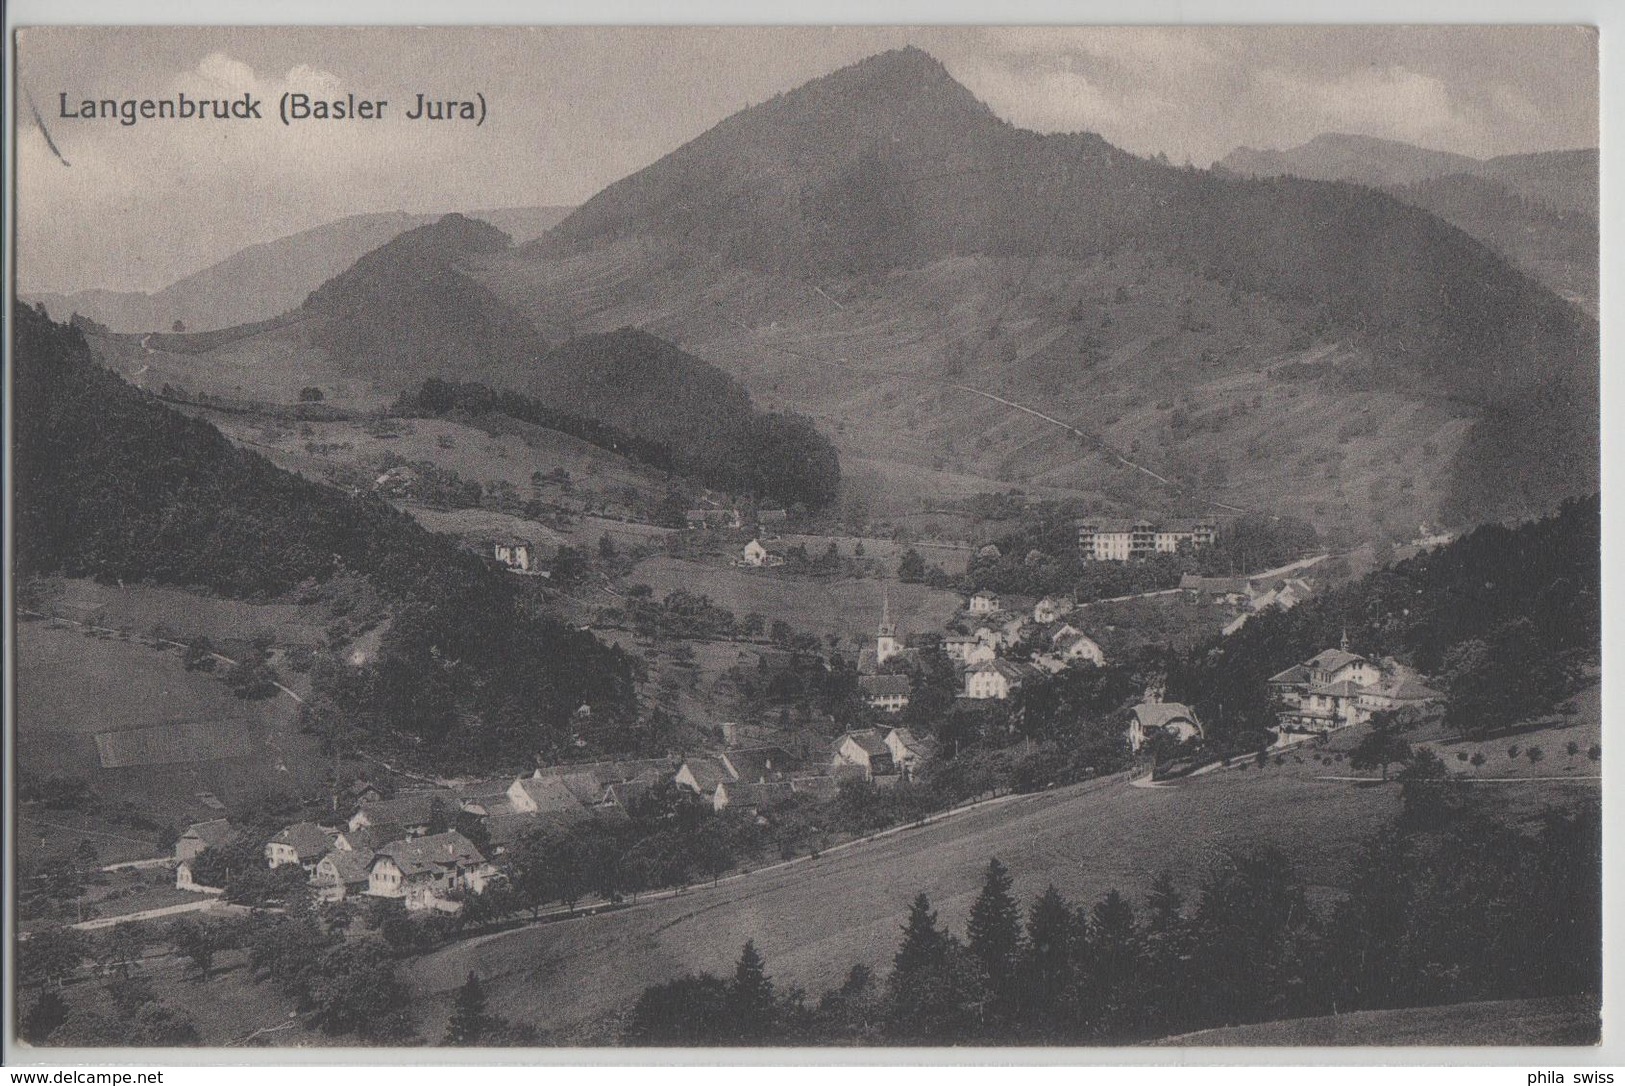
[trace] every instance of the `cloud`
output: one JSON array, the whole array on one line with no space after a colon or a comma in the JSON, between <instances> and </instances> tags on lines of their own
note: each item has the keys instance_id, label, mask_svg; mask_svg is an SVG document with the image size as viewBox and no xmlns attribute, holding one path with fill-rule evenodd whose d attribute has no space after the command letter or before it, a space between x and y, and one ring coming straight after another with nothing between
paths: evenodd
<instances>
[{"instance_id":1,"label":"cloud","mask_svg":"<svg viewBox=\"0 0 1625 1086\"><path fill-rule=\"evenodd\" d=\"M1476 127L1452 102L1450 91L1442 79L1395 66L1367 68L1329 79L1317 79L1297 73L1264 69L1256 74L1257 84L1278 117L1282 130L1293 133L1293 141L1323 132L1340 131L1428 143L1436 142L1441 135L1460 140Z\"/></svg>"}]
</instances>

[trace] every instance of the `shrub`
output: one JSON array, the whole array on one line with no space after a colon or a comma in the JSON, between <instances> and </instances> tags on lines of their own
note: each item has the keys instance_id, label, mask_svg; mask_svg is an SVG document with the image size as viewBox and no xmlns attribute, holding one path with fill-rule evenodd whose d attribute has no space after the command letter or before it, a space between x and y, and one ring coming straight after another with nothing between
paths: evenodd
<instances>
[{"instance_id":1,"label":"shrub","mask_svg":"<svg viewBox=\"0 0 1625 1086\"><path fill-rule=\"evenodd\" d=\"M1602 750L1600 744L1594 744L1588 750L1587 754L1589 759L1593 761L1599 761L1601 756Z\"/></svg>"},{"instance_id":2,"label":"shrub","mask_svg":"<svg viewBox=\"0 0 1625 1086\"><path fill-rule=\"evenodd\" d=\"M1544 751L1538 746L1530 746L1526 753L1529 763L1534 764L1540 762L1544 757Z\"/></svg>"},{"instance_id":3,"label":"shrub","mask_svg":"<svg viewBox=\"0 0 1625 1086\"><path fill-rule=\"evenodd\" d=\"M1470 764L1476 767L1484 765L1487 760L1486 756L1480 751L1473 754L1470 759Z\"/></svg>"},{"instance_id":4,"label":"shrub","mask_svg":"<svg viewBox=\"0 0 1625 1086\"><path fill-rule=\"evenodd\" d=\"M1468 761L1469 756L1466 751L1457 752L1456 756L1458 761Z\"/></svg>"},{"instance_id":5,"label":"shrub","mask_svg":"<svg viewBox=\"0 0 1625 1086\"><path fill-rule=\"evenodd\" d=\"M1510 759L1516 759L1519 755L1521 749L1518 745L1514 744L1507 749L1507 757Z\"/></svg>"},{"instance_id":6,"label":"shrub","mask_svg":"<svg viewBox=\"0 0 1625 1086\"><path fill-rule=\"evenodd\" d=\"M1577 756L1580 749L1578 742L1571 740L1566 745L1566 753L1571 757Z\"/></svg>"}]
</instances>

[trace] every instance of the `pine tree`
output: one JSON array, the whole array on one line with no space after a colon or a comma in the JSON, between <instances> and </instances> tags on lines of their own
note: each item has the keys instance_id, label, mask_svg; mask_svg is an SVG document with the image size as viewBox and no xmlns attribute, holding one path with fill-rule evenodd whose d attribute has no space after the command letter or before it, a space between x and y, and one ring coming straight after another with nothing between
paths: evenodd
<instances>
[{"instance_id":1,"label":"pine tree","mask_svg":"<svg viewBox=\"0 0 1625 1086\"><path fill-rule=\"evenodd\" d=\"M911 905L909 915L904 927L904 938L894 958L893 980L940 963L945 953L948 937L937 925L937 915L931 910L929 900L922 892Z\"/></svg>"},{"instance_id":2,"label":"pine tree","mask_svg":"<svg viewBox=\"0 0 1625 1086\"><path fill-rule=\"evenodd\" d=\"M1037 1039L1058 1040L1074 1022L1076 1013L1079 954L1081 947L1079 918L1052 883L1031 907L1027 922L1025 944L1020 955L1017 976L1020 1021Z\"/></svg>"},{"instance_id":3,"label":"pine tree","mask_svg":"<svg viewBox=\"0 0 1625 1086\"><path fill-rule=\"evenodd\" d=\"M1175 886L1170 872L1165 869L1156 876L1147 897L1147 917L1141 933L1145 959L1140 969L1135 1002L1145 1011L1148 1027L1155 1033L1172 1033L1182 1030L1190 1016L1190 924L1183 911L1184 899Z\"/></svg>"},{"instance_id":4,"label":"pine tree","mask_svg":"<svg viewBox=\"0 0 1625 1086\"><path fill-rule=\"evenodd\" d=\"M1143 1029L1143 1023L1137 1021L1132 1002L1140 961L1139 943L1132 906L1114 889L1092 909L1089 927L1089 947L1094 976L1094 1003L1096 1026L1103 1036L1112 1040L1122 1039L1137 1028Z\"/></svg>"},{"instance_id":5,"label":"pine tree","mask_svg":"<svg viewBox=\"0 0 1625 1086\"><path fill-rule=\"evenodd\" d=\"M476 973L470 971L464 984L459 989L455 997L452 1015L449 1020L444 1043L448 1045L465 1046L478 1045L492 1023L486 1014L487 1000Z\"/></svg>"},{"instance_id":6,"label":"pine tree","mask_svg":"<svg viewBox=\"0 0 1625 1086\"><path fill-rule=\"evenodd\" d=\"M759 1043L771 1038L776 1019L774 989L771 981L765 974L765 962L751 941L746 941L736 965L735 973L729 992L734 1027L740 1040Z\"/></svg>"},{"instance_id":7,"label":"pine tree","mask_svg":"<svg viewBox=\"0 0 1625 1086\"><path fill-rule=\"evenodd\" d=\"M998 859L992 858L986 868L982 890L972 908L967 929L968 947L985 977L991 999L988 1017L993 1022L1008 1021L1014 1008L1016 964L1021 947L1020 909L1011 894L1012 878Z\"/></svg>"}]
</instances>

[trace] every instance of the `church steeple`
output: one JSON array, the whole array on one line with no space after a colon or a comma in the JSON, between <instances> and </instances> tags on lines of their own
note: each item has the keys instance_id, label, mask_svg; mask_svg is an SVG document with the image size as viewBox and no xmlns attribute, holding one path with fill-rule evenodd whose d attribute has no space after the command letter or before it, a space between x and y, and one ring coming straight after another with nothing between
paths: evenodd
<instances>
[{"instance_id":1,"label":"church steeple","mask_svg":"<svg viewBox=\"0 0 1625 1086\"><path fill-rule=\"evenodd\" d=\"M902 647L896 637L896 631L889 611L889 589L883 589L883 611L876 643L876 662L882 664L902 653Z\"/></svg>"}]
</instances>

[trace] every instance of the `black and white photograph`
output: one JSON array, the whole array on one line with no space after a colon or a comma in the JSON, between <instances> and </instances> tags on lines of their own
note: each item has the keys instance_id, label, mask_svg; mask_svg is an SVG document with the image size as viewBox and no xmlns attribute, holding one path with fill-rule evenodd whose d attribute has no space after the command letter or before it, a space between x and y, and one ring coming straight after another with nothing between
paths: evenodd
<instances>
[{"instance_id":1,"label":"black and white photograph","mask_svg":"<svg viewBox=\"0 0 1625 1086\"><path fill-rule=\"evenodd\" d=\"M21 26L13 31L9 340L8 1062L49 1063L67 1051L181 1049L274 1063L294 1050L419 1050L423 1062L596 1050L926 1050L1297 1049L1545 1047L1584 1062L1603 1038L1603 551L1598 28L1533 25Z\"/></svg>"}]
</instances>

